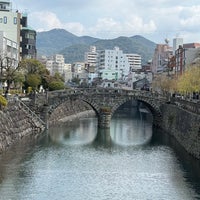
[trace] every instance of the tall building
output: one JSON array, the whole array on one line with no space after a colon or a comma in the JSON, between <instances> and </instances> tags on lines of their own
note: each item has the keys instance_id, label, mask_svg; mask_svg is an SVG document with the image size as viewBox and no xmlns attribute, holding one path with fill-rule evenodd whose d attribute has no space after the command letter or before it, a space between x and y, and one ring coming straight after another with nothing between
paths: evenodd
<instances>
[{"instance_id":1,"label":"tall building","mask_svg":"<svg viewBox=\"0 0 200 200\"><path fill-rule=\"evenodd\" d=\"M112 50L106 50L100 51L99 60L99 67L100 77L103 79L114 80L112 79L117 80L121 79L123 80L127 77L132 70L140 68L141 70L141 56L136 54L124 54L122 50L119 49L119 47L116 47Z\"/></svg>"},{"instance_id":2,"label":"tall building","mask_svg":"<svg viewBox=\"0 0 200 200\"><path fill-rule=\"evenodd\" d=\"M128 59L128 61L130 65L130 70L132 71L136 71L141 69L142 68L141 63L141 56L137 54L125 54Z\"/></svg>"},{"instance_id":3,"label":"tall building","mask_svg":"<svg viewBox=\"0 0 200 200\"><path fill-rule=\"evenodd\" d=\"M179 47L179 46L183 46L183 38L177 38L179 37L173 39L173 55L175 55L175 51L180 48Z\"/></svg>"},{"instance_id":4,"label":"tall building","mask_svg":"<svg viewBox=\"0 0 200 200\"><path fill-rule=\"evenodd\" d=\"M157 44L153 57L151 66L151 70L154 74L159 73L166 72L168 69L168 63L170 59L171 58L173 53L172 49L168 44L168 43L164 44Z\"/></svg>"},{"instance_id":5,"label":"tall building","mask_svg":"<svg viewBox=\"0 0 200 200\"><path fill-rule=\"evenodd\" d=\"M3 40L8 43L4 46L1 42L0 44L0 48L1 52L0 53L2 56L6 56L10 55L12 56L11 58L16 60L16 64L17 63L19 62L21 58L36 58L36 32L28 26L27 21L27 16L26 14L22 14L16 10L13 9L10 0L2 0L4 1L0 1L0 31L2 32L0 35L1 36L0 40L3 41ZM17 52L17 56L16 54L15 52Z\"/></svg>"},{"instance_id":6,"label":"tall building","mask_svg":"<svg viewBox=\"0 0 200 200\"><path fill-rule=\"evenodd\" d=\"M12 3L9 1L11 0L3 0L5 1L0 1L0 32L1 30L0 39L1 40L0 47L0 51L1 57L7 56L14 60L15 60L16 65L19 62L20 58L20 31L21 25L20 23L21 15L17 10L13 10L12 7Z\"/></svg>"},{"instance_id":7,"label":"tall building","mask_svg":"<svg viewBox=\"0 0 200 200\"><path fill-rule=\"evenodd\" d=\"M22 27L21 32L21 37L22 39L20 44L21 50L21 58L24 59L36 59L37 55L36 46L36 31L34 30L29 26L28 25L27 18L27 14L25 13L22 14L21 23Z\"/></svg>"},{"instance_id":8,"label":"tall building","mask_svg":"<svg viewBox=\"0 0 200 200\"><path fill-rule=\"evenodd\" d=\"M99 55L97 51L96 52L96 48L95 46L91 46L90 49L90 51L85 53L85 63L89 65L90 66L97 67L98 63L98 55Z\"/></svg>"},{"instance_id":9,"label":"tall building","mask_svg":"<svg viewBox=\"0 0 200 200\"><path fill-rule=\"evenodd\" d=\"M71 68L72 68L71 64L67 64L66 65L65 60L62 54L56 54L49 58L45 57L41 58L40 59L45 66L46 64L46 68L49 70L50 74L54 76L57 72L58 73L63 77L65 82L72 79L72 72Z\"/></svg>"},{"instance_id":10,"label":"tall building","mask_svg":"<svg viewBox=\"0 0 200 200\"><path fill-rule=\"evenodd\" d=\"M179 76L183 74L185 70L197 61L199 60L200 50L200 44L198 43L191 43L187 44L183 44L181 47L181 44L177 50L176 50L174 55L172 59L171 60L171 66L170 66L176 76Z\"/></svg>"},{"instance_id":11,"label":"tall building","mask_svg":"<svg viewBox=\"0 0 200 200\"><path fill-rule=\"evenodd\" d=\"M53 63L52 70L53 74L58 73L61 75L65 74L64 73L65 61L63 55L59 54L55 54L53 57Z\"/></svg>"}]
</instances>

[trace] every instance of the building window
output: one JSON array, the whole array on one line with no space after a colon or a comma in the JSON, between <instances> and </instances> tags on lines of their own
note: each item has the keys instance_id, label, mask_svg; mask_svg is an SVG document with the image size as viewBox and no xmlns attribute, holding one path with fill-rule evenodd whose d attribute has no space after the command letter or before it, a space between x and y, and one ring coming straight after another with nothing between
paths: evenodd
<instances>
[{"instance_id":1,"label":"building window","mask_svg":"<svg viewBox=\"0 0 200 200\"><path fill-rule=\"evenodd\" d=\"M4 22L3 21L2 17L1 19L0 17L0 23Z\"/></svg>"},{"instance_id":2,"label":"building window","mask_svg":"<svg viewBox=\"0 0 200 200\"><path fill-rule=\"evenodd\" d=\"M29 39L33 39L34 40L35 39L35 35L32 33L26 33L25 36L25 38Z\"/></svg>"},{"instance_id":3,"label":"building window","mask_svg":"<svg viewBox=\"0 0 200 200\"><path fill-rule=\"evenodd\" d=\"M7 18L8 17L4 16L4 24L7 24Z\"/></svg>"},{"instance_id":4,"label":"building window","mask_svg":"<svg viewBox=\"0 0 200 200\"><path fill-rule=\"evenodd\" d=\"M14 17L13 19L13 23L16 24L17 24L17 17Z\"/></svg>"}]
</instances>

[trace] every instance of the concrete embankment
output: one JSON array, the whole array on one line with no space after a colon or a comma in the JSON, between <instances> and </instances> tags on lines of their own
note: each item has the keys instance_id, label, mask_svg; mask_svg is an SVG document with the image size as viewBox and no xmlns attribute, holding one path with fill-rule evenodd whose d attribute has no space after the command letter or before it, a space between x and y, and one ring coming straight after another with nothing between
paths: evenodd
<instances>
[{"instance_id":1,"label":"concrete embankment","mask_svg":"<svg viewBox=\"0 0 200 200\"><path fill-rule=\"evenodd\" d=\"M162 113L163 117L162 124L161 126L164 131L175 137L178 142L182 145L187 152L193 156L198 159L200 159L200 116L194 113L185 110L181 108L174 105L168 104L162 106Z\"/></svg>"}]
</instances>

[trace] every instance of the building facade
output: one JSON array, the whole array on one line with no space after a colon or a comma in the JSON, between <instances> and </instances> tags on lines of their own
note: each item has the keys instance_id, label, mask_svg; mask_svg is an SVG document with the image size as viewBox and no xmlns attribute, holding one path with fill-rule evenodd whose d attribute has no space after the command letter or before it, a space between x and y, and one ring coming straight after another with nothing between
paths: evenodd
<instances>
[{"instance_id":1,"label":"building facade","mask_svg":"<svg viewBox=\"0 0 200 200\"><path fill-rule=\"evenodd\" d=\"M19 59L19 47L17 43L11 40L6 37L5 38L5 33L2 31L0 31L0 48L1 52L0 53L0 57L1 61L2 61L7 58L11 59L13 64L13 67L16 67L18 63Z\"/></svg>"},{"instance_id":2,"label":"building facade","mask_svg":"<svg viewBox=\"0 0 200 200\"><path fill-rule=\"evenodd\" d=\"M89 65L90 66L97 67L98 65L98 57L99 55L97 51L96 52L96 48L95 46L91 46L89 51L85 53L85 63Z\"/></svg>"},{"instance_id":3,"label":"building facade","mask_svg":"<svg viewBox=\"0 0 200 200\"><path fill-rule=\"evenodd\" d=\"M26 14L22 14L16 10L12 9L12 4L10 0L3 0L5 1L0 1L0 27L1 35L1 41L6 39L7 42L7 48L5 48L6 45L4 45L0 44L1 56L2 54L6 56L9 54L12 54L12 51L17 51L17 55L16 57L14 52L13 55L15 56L11 59L16 59L17 63L22 59L25 58L36 58L36 32L32 28L28 27L27 20L27 16ZM10 44L12 45L14 46L10 46Z\"/></svg>"},{"instance_id":4,"label":"building facade","mask_svg":"<svg viewBox=\"0 0 200 200\"><path fill-rule=\"evenodd\" d=\"M136 54L124 54L122 50L119 49L119 47L116 47L112 50L104 50L99 52L99 73L101 78L103 79L114 80L124 80L129 74L133 69L141 69L141 56Z\"/></svg>"},{"instance_id":5,"label":"building facade","mask_svg":"<svg viewBox=\"0 0 200 200\"><path fill-rule=\"evenodd\" d=\"M21 37L22 39L20 43L21 50L20 54L22 59L36 59L37 55L36 46L36 31L32 29L32 28L28 26L27 18L27 14L23 13L25 14L22 14L21 23L22 27L21 32Z\"/></svg>"},{"instance_id":6,"label":"building facade","mask_svg":"<svg viewBox=\"0 0 200 200\"><path fill-rule=\"evenodd\" d=\"M1 57L8 57L14 60L15 60L16 66L20 59L20 34L21 24L20 19L21 21L21 15L17 10L13 10L12 7L12 3L8 0L3 0L5 1L0 1L0 32L1 30L0 39L1 40L0 47L0 51Z\"/></svg>"},{"instance_id":7,"label":"building facade","mask_svg":"<svg viewBox=\"0 0 200 200\"><path fill-rule=\"evenodd\" d=\"M166 44L157 44L153 57L151 65L151 70L154 74L166 72L168 71L168 65L169 61L173 55L173 52L172 47L169 46L167 42Z\"/></svg>"},{"instance_id":8,"label":"building facade","mask_svg":"<svg viewBox=\"0 0 200 200\"><path fill-rule=\"evenodd\" d=\"M178 46L183 46L183 38L177 37L173 39L173 55L175 55L175 51L180 47Z\"/></svg>"}]
</instances>

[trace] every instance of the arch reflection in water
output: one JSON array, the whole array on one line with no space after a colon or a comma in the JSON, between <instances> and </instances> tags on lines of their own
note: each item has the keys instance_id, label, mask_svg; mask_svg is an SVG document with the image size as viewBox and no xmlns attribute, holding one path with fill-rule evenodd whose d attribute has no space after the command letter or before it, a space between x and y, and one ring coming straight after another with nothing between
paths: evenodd
<instances>
[{"instance_id":1,"label":"arch reflection in water","mask_svg":"<svg viewBox=\"0 0 200 200\"><path fill-rule=\"evenodd\" d=\"M111 129L110 131L111 137L113 141L114 142L119 145L127 146L134 145L142 145L150 142L152 135L152 124L145 121L143 121L136 119L132 120L131 122L125 118L116 118L112 124L111 122Z\"/></svg>"},{"instance_id":2,"label":"arch reflection in water","mask_svg":"<svg viewBox=\"0 0 200 200\"><path fill-rule=\"evenodd\" d=\"M111 122L111 129L97 129L97 118L86 118L75 122L71 122L63 126L59 126L52 127L49 131L49 138L52 143L63 145L84 145L92 143L97 144L101 146L110 147L114 145L128 146L143 145L147 143L151 140L152 134L152 122L147 120L146 119L146 114L137 113L137 117L135 111L133 116L131 116L130 113L126 115L120 115L114 116Z\"/></svg>"},{"instance_id":3,"label":"arch reflection in water","mask_svg":"<svg viewBox=\"0 0 200 200\"><path fill-rule=\"evenodd\" d=\"M95 139L97 132L97 119L95 118L85 118L78 121L71 122L61 126L55 126L50 128L48 133L49 135L49 139L50 139L52 143L63 145L83 145L91 143Z\"/></svg>"}]
</instances>

